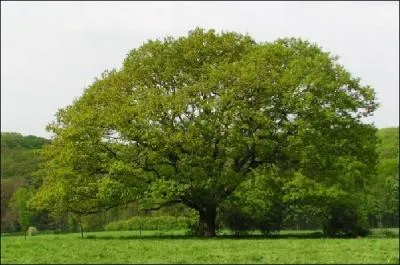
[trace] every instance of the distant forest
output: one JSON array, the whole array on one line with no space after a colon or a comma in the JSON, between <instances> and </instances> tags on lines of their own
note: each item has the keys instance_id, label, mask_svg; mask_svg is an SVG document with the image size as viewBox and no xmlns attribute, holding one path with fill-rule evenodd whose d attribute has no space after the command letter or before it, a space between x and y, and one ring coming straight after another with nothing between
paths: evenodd
<instances>
[{"instance_id":1,"label":"distant forest","mask_svg":"<svg viewBox=\"0 0 400 265\"><path fill-rule=\"evenodd\" d=\"M11 232L20 231L24 216L24 212L21 208L21 201L28 200L40 186L42 179L35 173L39 168L41 161L39 152L50 140L31 135L26 136L13 132L1 132L1 232ZM376 176L372 181L367 195L368 201L368 212L370 227L398 227L399 221L398 203L399 199L399 127L378 129L377 136L379 140L376 148L379 159ZM63 213L51 213L43 211L34 213L29 216L30 222L41 230L74 231L79 230L77 222L74 217ZM108 212L85 217L83 221L87 231L104 230L108 223L114 224L141 214L136 205L132 204L126 207L121 207ZM192 213L182 205L178 204L153 213L143 213L148 216L155 215L161 216L188 217ZM295 222L286 223L286 228L313 229L313 222L300 216Z\"/></svg>"}]
</instances>

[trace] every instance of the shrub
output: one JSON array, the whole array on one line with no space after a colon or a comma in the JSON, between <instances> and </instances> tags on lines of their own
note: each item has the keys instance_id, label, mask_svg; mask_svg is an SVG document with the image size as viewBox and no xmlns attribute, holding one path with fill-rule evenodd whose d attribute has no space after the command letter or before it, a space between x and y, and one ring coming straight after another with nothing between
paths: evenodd
<instances>
[{"instance_id":1,"label":"shrub","mask_svg":"<svg viewBox=\"0 0 400 265\"><path fill-rule=\"evenodd\" d=\"M122 220L110 223L105 226L105 230L110 231L135 230L168 230L183 229L187 229L190 222L187 217L160 216L156 217L133 217L126 220Z\"/></svg>"},{"instance_id":2,"label":"shrub","mask_svg":"<svg viewBox=\"0 0 400 265\"><path fill-rule=\"evenodd\" d=\"M330 206L328 211L329 213L328 217L323 225L323 232L325 236L330 237L348 237L365 236L369 234L369 229L368 224L367 217L362 214L359 210L357 206L350 203L341 203Z\"/></svg>"},{"instance_id":3,"label":"shrub","mask_svg":"<svg viewBox=\"0 0 400 265\"><path fill-rule=\"evenodd\" d=\"M219 220L223 226L230 229L234 234L239 235L246 234L248 229L249 231L252 227L252 224L251 217L244 213L240 208L236 207L230 207L231 205L227 206L229 207L225 207L223 212L220 216Z\"/></svg>"},{"instance_id":4,"label":"shrub","mask_svg":"<svg viewBox=\"0 0 400 265\"><path fill-rule=\"evenodd\" d=\"M277 168L270 168L261 168L253 172L255 175L254 179L242 183L229 198L222 203L219 208L219 222L223 227L228 228L236 234L245 234L249 231L254 230L258 230L267 235L273 231L280 231L283 220L282 185Z\"/></svg>"},{"instance_id":5,"label":"shrub","mask_svg":"<svg viewBox=\"0 0 400 265\"><path fill-rule=\"evenodd\" d=\"M201 234L201 228L199 222L199 213L195 212L192 212L186 220L186 226L188 230L186 234L190 236L200 236Z\"/></svg>"},{"instance_id":6,"label":"shrub","mask_svg":"<svg viewBox=\"0 0 400 265\"><path fill-rule=\"evenodd\" d=\"M279 208L262 211L257 212L257 214L254 214L255 211L252 212L246 211L238 206L234 207L225 207L223 212L219 220L224 227L228 228L236 235L244 235L248 234L248 231L257 230L261 231L262 234L266 235L272 232L281 230L282 222L282 216Z\"/></svg>"},{"instance_id":7,"label":"shrub","mask_svg":"<svg viewBox=\"0 0 400 265\"><path fill-rule=\"evenodd\" d=\"M385 228L382 232L382 233L385 237L394 238L398 237L398 234L393 231L386 229Z\"/></svg>"}]
</instances>

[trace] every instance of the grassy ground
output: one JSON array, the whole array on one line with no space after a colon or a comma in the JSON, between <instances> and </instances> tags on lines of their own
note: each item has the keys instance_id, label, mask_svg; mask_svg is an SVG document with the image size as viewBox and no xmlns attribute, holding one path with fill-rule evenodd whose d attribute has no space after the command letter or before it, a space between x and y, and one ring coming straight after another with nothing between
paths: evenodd
<instances>
[{"instance_id":1,"label":"grassy ground","mask_svg":"<svg viewBox=\"0 0 400 265\"><path fill-rule=\"evenodd\" d=\"M87 233L86 238L81 239L79 233L59 235L46 234L29 237L25 241L23 236L1 236L1 263L143 263L287 263L298 264L305 263L310 264L333 263L359 263L376 264L399 263L399 249L398 228L388 234L396 237L387 238L379 231L375 230L370 237L358 239L329 239L317 238L319 233L310 233L289 231L270 238L264 238L254 235L241 238L232 238L228 235L213 239L202 239L185 236L183 231L176 231L162 234L158 232L144 231L140 237L138 231L118 232L105 232Z\"/></svg>"}]
</instances>

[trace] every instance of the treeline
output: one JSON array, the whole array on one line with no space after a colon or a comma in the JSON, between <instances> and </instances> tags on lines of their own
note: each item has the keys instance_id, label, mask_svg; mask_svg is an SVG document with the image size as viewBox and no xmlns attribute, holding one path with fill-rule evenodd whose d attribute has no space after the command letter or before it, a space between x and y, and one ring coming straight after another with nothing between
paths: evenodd
<instances>
[{"instance_id":1,"label":"treeline","mask_svg":"<svg viewBox=\"0 0 400 265\"><path fill-rule=\"evenodd\" d=\"M30 135L28 136L22 136L21 134L12 132L11 133L5 132L1 134L1 179L22 179L29 182L32 178L32 173L38 169L40 158L37 153L44 145L51 142L47 139Z\"/></svg>"},{"instance_id":2,"label":"treeline","mask_svg":"<svg viewBox=\"0 0 400 265\"><path fill-rule=\"evenodd\" d=\"M2 132L1 135L1 231L18 231L21 227L21 221L24 217L20 210L24 208L26 199L27 201L40 184L34 176L34 172L38 170L41 159L38 153L46 143L50 143L50 140L32 135L26 136L13 132ZM41 220L48 214L41 214ZM37 217L32 216L32 218L37 219Z\"/></svg>"},{"instance_id":3,"label":"treeline","mask_svg":"<svg viewBox=\"0 0 400 265\"><path fill-rule=\"evenodd\" d=\"M72 213L40 211L31 208L29 202L41 184L41 178L35 174L39 167L41 159L38 153L50 140L34 136L23 136L18 133L1 132L1 232L11 232L22 231L25 226L31 225L43 230L51 230L61 232L76 232L82 229L86 231L117 230L130 230L139 228L148 229L168 229L181 228L197 229L194 223L196 213L182 204L178 204L161 208L156 211L146 211L142 206L135 203L117 207L107 211L90 215L79 216ZM218 215L217 224L219 229L228 228L237 233L245 233L250 230L257 230L268 233L274 230L289 229L314 229L321 228L318 212L321 208L310 206L282 205L279 199L279 189L274 189L279 178L270 175L262 176L244 184L220 207L224 207L223 215ZM379 141L376 149L379 157L377 171L375 175L364 192L362 214L368 221L367 226L372 228L391 227L398 227L399 223L399 127L379 129L377 133ZM348 211L345 216L351 216L351 209L344 207L338 207L339 213L331 213L343 216L343 211Z\"/></svg>"},{"instance_id":4,"label":"treeline","mask_svg":"<svg viewBox=\"0 0 400 265\"><path fill-rule=\"evenodd\" d=\"M379 141L377 148L378 157L377 173L369 185L370 189L367 196L369 204L369 222L372 227L399 227L399 127L396 128L384 128L379 130L377 134Z\"/></svg>"}]
</instances>

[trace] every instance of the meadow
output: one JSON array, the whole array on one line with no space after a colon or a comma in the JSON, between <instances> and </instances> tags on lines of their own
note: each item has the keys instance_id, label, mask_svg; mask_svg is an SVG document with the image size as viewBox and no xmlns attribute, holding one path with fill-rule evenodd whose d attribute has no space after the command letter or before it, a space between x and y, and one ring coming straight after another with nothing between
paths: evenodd
<instances>
[{"instance_id":1,"label":"meadow","mask_svg":"<svg viewBox=\"0 0 400 265\"><path fill-rule=\"evenodd\" d=\"M283 231L278 235L268 237L252 234L237 238L227 233L213 239L192 237L185 235L185 230L167 232L151 231L133 231L94 232L85 233L85 238L80 238L80 233L62 234L41 234L29 237L25 240L22 235L1 235L1 263L33 263L37 264L60 263L181 263L261 263L312 264L359 263L372 264L399 264L399 247L398 228L384 232L375 229L370 236L364 238L336 239L322 238L319 231Z\"/></svg>"}]
</instances>

